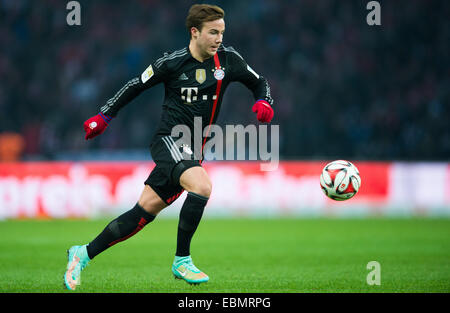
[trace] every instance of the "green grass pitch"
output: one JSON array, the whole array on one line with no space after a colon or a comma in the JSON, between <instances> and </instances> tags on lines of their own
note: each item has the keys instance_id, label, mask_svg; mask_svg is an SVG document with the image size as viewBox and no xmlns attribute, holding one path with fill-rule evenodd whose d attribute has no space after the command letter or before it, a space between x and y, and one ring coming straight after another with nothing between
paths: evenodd
<instances>
[{"instance_id":1,"label":"green grass pitch","mask_svg":"<svg viewBox=\"0 0 450 313\"><path fill-rule=\"evenodd\" d=\"M211 277L209 283L197 286L192 286L173 277L171 271L176 242L177 219L161 218L151 223L138 234L126 241L118 244L96 257L83 272L80 285L75 292L164 293L198 292L203 293L254 293L379 292L450 292L450 219L445 219L272 219L203 219L192 241L191 252L196 265ZM70 292L63 289L63 274L67 263L66 251L71 245L88 243L105 227L109 219L99 220L9 220L0 222L0 292ZM368 285L366 279L370 271L366 266L369 261L377 261L380 265L381 285Z\"/></svg>"}]
</instances>

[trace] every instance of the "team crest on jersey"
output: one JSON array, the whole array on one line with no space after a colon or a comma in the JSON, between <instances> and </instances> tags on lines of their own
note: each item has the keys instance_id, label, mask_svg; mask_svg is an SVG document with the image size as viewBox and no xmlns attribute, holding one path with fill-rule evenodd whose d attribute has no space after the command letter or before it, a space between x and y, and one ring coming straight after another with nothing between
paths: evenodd
<instances>
[{"instance_id":1,"label":"team crest on jersey","mask_svg":"<svg viewBox=\"0 0 450 313\"><path fill-rule=\"evenodd\" d=\"M219 68L214 71L214 76L216 79L217 80L222 80L224 78L225 74L224 70L221 68Z\"/></svg>"},{"instance_id":2,"label":"team crest on jersey","mask_svg":"<svg viewBox=\"0 0 450 313\"><path fill-rule=\"evenodd\" d=\"M200 84L202 84L206 79L206 70L204 69L197 69L196 71L195 78L196 76L196 81Z\"/></svg>"}]
</instances>

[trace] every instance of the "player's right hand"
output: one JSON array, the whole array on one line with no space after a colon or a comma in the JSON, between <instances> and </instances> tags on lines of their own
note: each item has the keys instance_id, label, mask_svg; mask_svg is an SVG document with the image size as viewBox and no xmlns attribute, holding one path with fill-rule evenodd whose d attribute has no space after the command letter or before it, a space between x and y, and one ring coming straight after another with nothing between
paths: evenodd
<instances>
[{"instance_id":1,"label":"player's right hand","mask_svg":"<svg viewBox=\"0 0 450 313\"><path fill-rule=\"evenodd\" d=\"M94 137L103 133L108 125L108 124L112 119L113 117L106 115L102 113L100 113L85 121L83 126L86 133L85 139L87 140L90 139L94 138Z\"/></svg>"}]
</instances>

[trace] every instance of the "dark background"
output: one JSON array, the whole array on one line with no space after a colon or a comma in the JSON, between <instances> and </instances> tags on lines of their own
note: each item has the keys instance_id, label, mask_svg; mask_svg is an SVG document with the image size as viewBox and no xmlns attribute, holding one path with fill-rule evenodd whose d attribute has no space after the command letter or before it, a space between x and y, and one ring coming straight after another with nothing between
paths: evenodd
<instances>
[{"instance_id":1,"label":"dark background","mask_svg":"<svg viewBox=\"0 0 450 313\"><path fill-rule=\"evenodd\" d=\"M268 79L274 100L275 116L272 123L280 125L280 159L440 160L449 160L450 153L449 110L450 1L381 1L381 26L369 26L366 22L368 0L346 0L268 1L208 1L225 9L226 31L223 44L236 48L254 70ZM187 12L193 1L111 1L101 0L81 1L81 26L67 26L67 1L48 1L2 0L0 4L0 131L20 133L25 143L21 156L21 160L149 158L148 147L160 117L163 92L162 84L146 91L122 110L103 135L91 141L84 141L83 122L92 115L130 79L138 75L165 51L176 50L188 45L189 37L184 25ZM253 97L243 85L236 83L230 86L224 98L218 124L247 124L258 123L252 109Z\"/></svg>"}]
</instances>

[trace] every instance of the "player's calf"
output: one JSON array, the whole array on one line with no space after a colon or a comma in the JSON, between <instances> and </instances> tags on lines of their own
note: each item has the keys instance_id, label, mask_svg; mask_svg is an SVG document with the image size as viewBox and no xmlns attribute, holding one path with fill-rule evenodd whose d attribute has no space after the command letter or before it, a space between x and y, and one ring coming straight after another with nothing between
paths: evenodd
<instances>
[{"instance_id":1,"label":"player's calf","mask_svg":"<svg viewBox=\"0 0 450 313\"><path fill-rule=\"evenodd\" d=\"M154 220L156 216L148 213L137 203L134 208L121 215L109 223L105 228L87 247L88 254L91 259L108 248L131 237L144 228L146 225Z\"/></svg>"}]
</instances>

